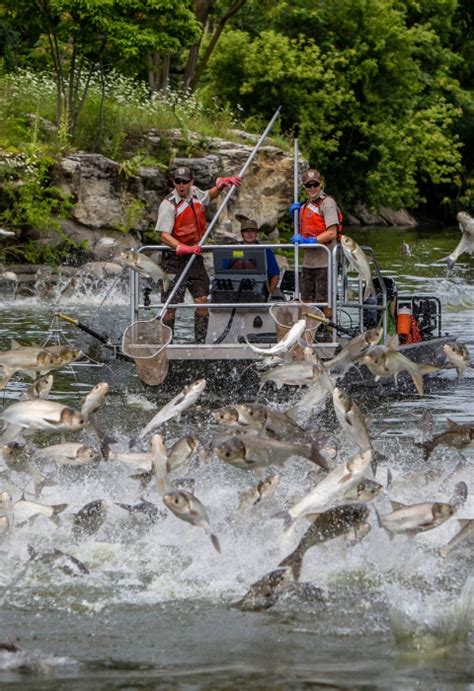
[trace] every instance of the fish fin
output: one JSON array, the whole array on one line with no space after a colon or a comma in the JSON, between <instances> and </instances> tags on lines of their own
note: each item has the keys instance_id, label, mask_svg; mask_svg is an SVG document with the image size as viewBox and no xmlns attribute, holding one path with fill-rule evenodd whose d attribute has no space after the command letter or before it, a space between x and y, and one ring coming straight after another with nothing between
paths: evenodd
<instances>
[{"instance_id":1,"label":"fish fin","mask_svg":"<svg viewBox=\"0 0 474 691\"><path fill-rule=\"evenodd\" d=\"M415 446L422 449L424 455L424 459L426 462L429 458L434 449L434 447L431 442L415 442Z\"/></svg>"},{"instance_id":2,"label":"fish fin","mask_svg":"<svg viewBox=\"0 0 474 691\"><path fill-rule=\"evenodd\" d=\"M399 346L399 338L397 334L393 334L389 339L386 345L389 350L398 350Z\"/></svg>"},{"instance_id":3,"label":"fish fin","mask_svg":"<svg viewBox=\"0 0 474 691\"><path fill-rule=\"evenodd\" d=\"M391 471L390 468L387 468L387 473L386 490L391 489L393 480L393 476Z\"/></svg>"},{"instance_id":4,"label":"fish fin","mask_svg":"<svg viewBox=\"0 0 474 691\"><path fill-rule=\"evenodd\" d=\"M21 348L22 346L19 342L14 339L11 339L11 350L13 350Z\"/></svg>"},{"instance_id":5,"label":"fish fin","mask_svg":"<svg viewBox=\"0 0 474 691\"><path fill-rule=\"evenodd\" d=\"M298 582L300 578L302 567L304 552L300 554L297 549L282 560L278 565L278 567L289 567L292 573L294 581Z\"/></svg>"},{"instance_id":6,"label":"fish fin","mask_svg":"<svg viewBox=\"0 0 474 691\"><path fill-rule=\"evenodd\" d=\"M460 481L462 482L457 483L454 489L454 492L448 503L457 510L459 508L464 504L467 498L468 494L468 488L466 482Z\"/></svg>"},{"instance_id":7,"label":"fish fin","mask_svg":"<svg viewBox=\"0 0 474 691\"><path fill-rule=\"evenodd\" d=\"M271 518L282 519L284 523L283 527L285 532L289 530L295 522L292 518L288 511L284 511L276 513Z\"/></svg>"},{"instance_id":8,"label":"fish fin","mask_svg":"<svg viewBox=\"0 0 474 691\"><path fill-rule=\"evenodd\" d=\"M339 482L342 483L348 482L352 477L352 473L349 472L341 478Z\"/></svg>"},{"instance_id":9,"label":"fish fin","mask_svg":"<svg viewBox=\"0 0 474 691\"><path fill-rule=\"evenodd\" d=\"M364 293L363 297L364 301L368 299L370 296L375 294L375 289L371 278L365 283Z\"/></svg>"},{"instance_id":10,"label":"fish fin","mask_svg":"<svg viewBox=\"0 0 474 691\"><path fill-rule=\"evenodd\" d=\"M297 421L297 417L300 411L297 405L295 405L285 411L285 414L290 417L293 421Z\"/></svg>"},{"instance_id":11,"label":"fish fin","mask_svg":"<svg viewBox=\"0 0 474 691\"><path fill-rule=\"evenodd\" d=\"M410 373L413 381L415 385L417 391L420 396L424 396L424 391L423 376L421 372L417 371L417 372Z\"/></svg>"},{"instance_id":12,"label":"fish fin","mask_svg":"<svg viewBox=\"0 0 474 691\"><path fill-rule=\"evenodd\" d=\"M68 506L67 502L63 504L54 505L53 507L54 515L56 515L63 512Z\"/></svg>"},{"instance_id":13,"label":"fish fin","mask_svg":"<svg viewBox=\"0 0 474 691\"><path fill-rule=\"evenodd\" d=\"M454 429L460 427L460 425L455 421L453 419L447 418L447 425L448 429Z\"/></svg>"},{"instance_id":14,"label":"fish fin","mask_svg":"<svg viewBox=\"0 0 474 691\"><path fill-rule=\"evenodd\" d=\"M474 519L458 519L458 522L461 528L464 528L466 525L471 524Z\"/></svg>"},{"instance_id":15,"label":"fish fin","mask_svg":"<svg viewBox=\"0 0 474 691\"><path fill-rule=\"evenodd\" d=\"M374 510L377 518L377 522L380 528L384 528L384 526L382 522L380 514L376 507L374 505Z\"/></svg>"},{"instance_id":16,"label":"fish fin","mask_svg":"<svg viewBox=\"0 0 474 691\"><path fill-rule=\"evenodd\" d=\"M327 471L329 471L330 467L325 457L321 453L318 446L317 442L313 441L311 445L310 455L308 459L309 460L322 468Z\"/></svg>"},{"instance_id":17,"label":"fish fin","mask_svg":"<svg viewBox=\"0 0 474 691\"><path fill-rule=\"evenodd\" d=\"M392 508L392 511L396 511L405 508L407 505L403 503L392 500L390 500L390 504Z\"/></svg>"},{"instance_id":18,"label":"fish fin","mask_svg":"<svg viewBox=\"0 0 474 691\"><path fill-rule=\"evenodd\" d=\"M139 436L134 437L129 440L129 447L130 449L134 447L138 442L140 437Z\"/></svg>"},{"instance_id":19,"label":"fish fin","mask_svg":"<svg viewBox=\"0 0 474 691\"><path fill-rule=\"evenodd\" d=\"M131 505L121 503L117 502L113 502L116 503L114 504L125 510L131 512L133 508Z\"/></svg>"},{"instance_id":20,"label":"fish fin","mask_svg":"<svg viewBox=\"0 0 474 691\"><path fill-rule=\"evenodd\" d=\"M212 544L217 552L220 554L221 554L221 550L219 541L217 536L216 535L211 533L210 536L210 537Z\"/></svg>"}]
</instances>

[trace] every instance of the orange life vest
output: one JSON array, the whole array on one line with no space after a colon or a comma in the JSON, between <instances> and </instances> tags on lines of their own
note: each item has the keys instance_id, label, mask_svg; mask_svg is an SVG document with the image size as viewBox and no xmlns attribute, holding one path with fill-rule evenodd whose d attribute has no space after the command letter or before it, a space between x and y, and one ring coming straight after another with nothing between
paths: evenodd
<instances>
[{"instance_id":1,"label":"orange life vest","mask_svg":"<svg viewBox=\"0 0 474 691\"><path fill-rule=\"evenodd\" d=\"M329 196L322 192L319 197L313 201L307 200L300 209L300 218L299 216L300 225L299 232L304 237L317 237L327 230L323 214L320 207L324 199ZM342 235L343 225L343 215L337 206L338 217L337 234L337 239L339 242Z\"/></svg>"},{"instance_id":2,"label":"orange life vest","mask_svg":"<svg viewBox=\"0 0 474 691\"><path fill-rule=\"evenodd\" d=\"M172 235L180 242L184 244L191 245L199 243L205 232L206 228L206 215L204 205L194 196L190 200L182 199L177 203L173 193L167 197L168 201L174 205L175 209L175 220Z\"/></svg>"}]
</instances>

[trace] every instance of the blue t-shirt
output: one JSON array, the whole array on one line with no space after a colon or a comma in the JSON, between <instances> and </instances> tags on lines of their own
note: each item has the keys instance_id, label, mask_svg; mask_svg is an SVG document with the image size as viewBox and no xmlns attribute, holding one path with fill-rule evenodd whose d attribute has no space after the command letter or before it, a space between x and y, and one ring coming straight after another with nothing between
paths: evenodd
<instances>
[{"instance_id":1,"label":"blue t-shirt","mask_svg":"<svg viewBox=\"0 0 474 691\"><path fill-rule=\"evenodd\" d=\"M265 253L266 251L267 273L269 279L275 276L280 276L280 270L277 261L273 252L270 248L266 248Z\"/></svg>"}]
</instances>

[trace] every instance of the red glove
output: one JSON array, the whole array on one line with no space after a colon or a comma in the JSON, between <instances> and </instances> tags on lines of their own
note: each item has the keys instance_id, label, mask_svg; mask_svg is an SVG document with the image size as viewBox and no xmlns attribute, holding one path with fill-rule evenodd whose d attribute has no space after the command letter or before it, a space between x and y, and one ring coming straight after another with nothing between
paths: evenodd
<instances>
[{"instance_id":1,"label":"red glove","mask_svg":"<svg viewBox=\"0 0 474 691\"><path fill-rule=\"evenodd\" d=\"M190 246L183 244L178 244L175 251L176 255L180 256L194 254L199 255L202 251L200 245L194 245Z\"/></svg>"},{"instance_id":2,"label":"red glove","mask_svg":"<svg viewBox=\"0 0 474 691\"><path fill-rule=\"evenodd\" d=\"M227 188L233 185L238 188L240 187L241 183L241 178L238 176L234 176L230 177L221 177L216 179L216 187L220 190Z\"/></svg>"}]
</instances>

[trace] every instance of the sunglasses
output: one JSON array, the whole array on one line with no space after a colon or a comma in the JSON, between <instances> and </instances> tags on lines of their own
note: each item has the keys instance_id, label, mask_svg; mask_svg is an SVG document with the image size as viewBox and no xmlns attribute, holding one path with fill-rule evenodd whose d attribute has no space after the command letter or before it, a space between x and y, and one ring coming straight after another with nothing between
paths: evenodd
<instances>
[{"instance_id":1,"label":"sunglasses","mask_svg":"<svg viewBox=\"0 0 474 691\"><path fill-rule=\"evenodd\" d=\"M314 188L320 187L321 183L320 182L312 181L314 182L309 182L304 184L305 189Z\"/></svg>"},{"instance_id":2,"label":"sunglasses","mask_svg":"<svg viewBox=\"0 0 474 691\"><path fill-rule=\"evenodd\" d=\"M187 184L192 181L188 179L176 178L175 180L174 178L174 183L177 184Z\"/></svg>"}]
</instances>

